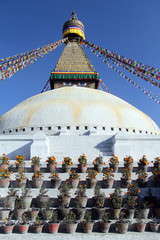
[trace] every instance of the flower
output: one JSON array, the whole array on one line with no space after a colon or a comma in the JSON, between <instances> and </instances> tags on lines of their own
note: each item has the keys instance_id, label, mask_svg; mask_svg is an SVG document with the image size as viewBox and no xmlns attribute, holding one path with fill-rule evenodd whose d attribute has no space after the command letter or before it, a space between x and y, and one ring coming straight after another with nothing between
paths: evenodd
<instances>
[{"instance_id":1,"label":"flower","mask_svg":"<svg viewBox=\"0 0 160 240\"><path fill-rule=\"evenodd\" d=\"M56 170L52 172L49 177L50 178L53 180L58 180L59 178L58 172Z\"/></svg>"},{"instance_id":2,"label":"flower","mask_svg":"<svg viewBox=\"0 0 160 240\"><path fill-rule=\"evenodd\" d=\"M53 156L49 157L48 158L46 161L48 164L56 164L57 166L56 158Z\"/></svg>"},{"instance_id":3,"label":"flower","mask_svg":"<svg viewBox=\"0 0 160 240\"><path fill-rule=\"evenodd\" d=\"M87 165L87 159L84 153L78 158L78 162L81 164Z\"/></svg>"},{"instance_id":4,"label":"flower","mask_svg":"<svg viewBox=\"0 0 160 240\"><path fill-rule=\"evenodd\" d=\"M3 156L0 157L0 164L5 164L9 165L9 160L10 160L6 155L4 152Z\"/></svg>"},{"instance_id":5,"label":"flower","mask_svg":"<svg viewBox=\"0 0 160 240\"><path fill-rule=\"evenodd\" d=\"M103 157L101 156L97 157L93 162L93 164L98 164L96 165L103 164L104 164L103 159Z\"/></svg>"},{"instance_id":6,"label":"flower","mask_svg":"<svg viewBox=\"0 0 160 240\"><path fill-rule=\"evenodd\" d=\"M16 174L15 179L19 179L21 182L23 178L24 180L26 177L25 173L27 172L26 169L19 169L18 172L18 174ZM11 171L11 173L12 173L12 172Z\"/></svg>"},{"instance_id":7,"label":"flower","mask_svg":"<svg viewBox=\"0 0 160 240\"><path fill-rule=\"evenodd\" d=\"M63 163L61 164L66 165L72 165L73 163L71 158L69 157L65 157Z\"/></svg>"},{"instance_id":8,"label":"flower","mask_svg":"<svg viewBox=\"0 0 160 240\"><path fill-rule=\"evenodd\" d=\"M32 177L32 180L36 178L40 178L44 177L44 173L41 171L37 171L39 170L35 171L34 172L34 173Z\"/></svg>"},{"instance_id":9,"label":"flower","mask_svg":"<svg viewBox=\"0 0 160 240\"><path fill-rule=\"evenodd\" d=\"M83 185L79 185L77 188L76 193L75 191L75 195L77 195L77 197L82 197L86 196L86 189L87 185L85 183L84 187Z\"/></svg>"},{"instance_id":10,"label":"flower","mask_svg":"<svg viewBox=\"0 0 160 240\"><path fill-rule=\"evenodd\" d=\"M131 179L132 171L131 173L131 168L124 168L121 170L122 176L121 180L122 179Z\"/></svg>"},{"instance_id":11,"label":"flower","mask_svg":"<svg viewBox=\"0 0 160 240\"><path fill-rule=\"evenodd\" d=\"M109 159L109 163L110 165L113 164L119 164L119 160L117 156L116 157L114 153L113 156Z\"/></svg>"},{"instance_id":12,"label":"flower","mask_svg":"<svg viewBox=\"0 0 160 240\"><path fill-rule=\"evenodd\" d=\"M72 179L79 179L80 180L79 176L80 178L80 176L75 170L71 170L69 173L69 178Z\"/></svg>"},{"instance_id":13,"label":"flower","mask_svg":"<svg viewBox=\"0 0 160 240\"><path fill-rule=\"evenodd\" d=\"M40 163L40 159L42 159L38 156L39 157L35 156L31 158L31 164L34 165L39 165Z\"/></svg>"},{"instance_id":14,"label":"flower","mask_svg":"<svg viewBox=\"0 0 160 240\"><path fill-rule=\"evenodd\" d=\"M138 164L139 166L142 165L148 165L149 163L145 155L143 155L143 157L139 160Z\"/></svg>"},{"instance_id":15,"label":"flower","mask_svg":"<svg viewBox=\"0 0 160 240\"><path fill-rule=\"evenodd\" d=\"M9 178L11 173L8 169L3 169L5 168L1 169L0 170L0 178Z\"/></svg>"},{"instance_id":16,"label":"flower","mask_svg":"<svg viewBox=\"0 0 160 240\"><path fill-rule=\"evenodd\" d=\"M113 170L113 169L109 167L107 168L106 169L103 174L103 179L106 180L104 179L109 179L114 177Z\"/></svg>"},{"instance_id":17,"label":"flower","mask_svg":"<svg viewBox=\"0 0 160 240\"><path fill-rule=\"evenodd\" d=\"M96 178L96 176L98 173L96 170L92 169L87 171L88 175L87 174L86 178Z\"/></svg>"},{"instance_id":18,"label":"flower","mask_svg":"<svg viewBox=\"0 0 160 240\"><path fill-rule=\"evenodd\" d=\"M25 155L17 155L16 158L15 164L19 164L24 163L25 159L26 159Z\"/></svg>"},{"instance_id":19,"label":"flower","mask_svg":"<svg viewBox=\"0 0 160 240\"><path fill-rule=\"evenodd\" d=\"M127 156L123 159L124 163L125 164L129 164L133 163L134 159L130 156Z\"/></svg>"},{"instance_id":20,"label":"flower","mask_svg":"<svg viewBox=\"0 0 160 240\"><path fill-rule=\"evenodd\" d=\"M141 191L140 190L137 184L131 184L126 188L128 188L128 192L127 190L128 195L133 196L138 196Z\"/></svg>"},{"instance_id":21,"label":"flower","mask_svg":"<svg viewBox=\"0 0 160 240\"><path fill-rule=\"evenodd\" d=\"M122 205L123 198L121 194L122 193L120 188L116 188L113 193L110 194L110 200L113 208L116 209L120 209Z\"/></svg>"}]
</instances>

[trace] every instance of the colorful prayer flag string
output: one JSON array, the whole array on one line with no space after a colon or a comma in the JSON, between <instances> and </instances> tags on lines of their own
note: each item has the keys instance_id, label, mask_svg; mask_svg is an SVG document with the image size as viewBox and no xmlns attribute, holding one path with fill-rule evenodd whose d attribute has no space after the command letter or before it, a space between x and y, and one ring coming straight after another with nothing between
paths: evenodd
<instances>
[{"instance_id":1,"label":"colorful prayer flag string","mask_svg":"<svg viewBox=\"0 0 160 240\"><path fill-rule=\"evenodd\" d=\"M96 55L101 58L101 59L108 67L113 69L114 71L118 73L129 82L135 86L139 89L144 92L144 94L151 98L152 99L156 102L160 104L160 101L158 100L154 97L156 95L151 92L151 91L145 89L147 88L143 88L140 84L138 84L134 81L128 77L112 65L110 61L103 58L102 57L99 53L97 55L97 53L90 45L86 44L85 45L86 47L90 49L90 51Z\"/></svg>"},{"instance_id":2,"label":"colorful prayer flag string","mask_svg":"<svg viewBox=\"0 0 160 240\"><path fill-rule=\"evenodd\" d=\"M34 50L19 54L20 55L17 55L3 59L0 60L0 79L1 81L5 79L6 78L11 77L11 76L19 71L35 62L41 58L45 55L52 51L66 41L66 39L64 39L48 44L40 48L38 48Z\"/></svg>"}]
</instances>

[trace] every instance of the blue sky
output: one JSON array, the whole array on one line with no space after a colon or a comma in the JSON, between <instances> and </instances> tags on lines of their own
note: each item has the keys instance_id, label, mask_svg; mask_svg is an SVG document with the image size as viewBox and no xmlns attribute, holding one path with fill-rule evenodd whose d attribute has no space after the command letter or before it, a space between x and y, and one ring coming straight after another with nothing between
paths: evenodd
<instances>
[{"instance_id":1,"label":"blue sky","mask_svg":"<svg viewBox=\"0 0 160 240\"><path fill-rule=\"evenodd\" d=\"M79 19L84 23L86 40L90 41L107 49L119 54L160 69L160 33L159 29L160 19L160 0L101 0L97 1L89 0L83 0L79 1L71 0L66 1L40 0L0 0L0 14L1 24L0 37L0 58L4 58L28 51L58 40L62 38L62 29L64 22L68 20L72 11L75 10ZM0 83L0 116L22 101L32 96L40 93L48 79L60 56L65 45L63 45L47 55L42 59ZM107 68L105 64L97 57L91 53L88 49L84 48L94 67L112 94L117 96L128 102L148 115L160 126L160 105L155 102L112 70ZM125 74L130 77L136 82L141 84L142 86L160 96L160 90L141 79L127 73Z\"/></svg>"}]
</instances>

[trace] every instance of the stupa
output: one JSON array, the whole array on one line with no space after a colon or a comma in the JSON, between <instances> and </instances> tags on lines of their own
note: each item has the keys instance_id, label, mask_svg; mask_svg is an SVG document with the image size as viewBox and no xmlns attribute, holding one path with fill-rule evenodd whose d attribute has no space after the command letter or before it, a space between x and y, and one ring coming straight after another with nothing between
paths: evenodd
<instances>
[{"instance_id":1,"label":"stupa","mask_svg":"<svg viewBox=\"0 0 160 240\"><path fill-rule=\"evenodd\" d=\"M159 128L151 118L125 101L109 93L98 90L99 76L92 65L82 47L82 39L85 39L84 30L84 25L78 19L74 11L69 20L63 25L63 38L68 38L65 43L66 45L63 52L50 76L50 82L51 90L34 96L22 102L9 111L0 118L0 154L6 153L10 159L15 159L15 155L24 154L28 160L33 156L38 155L44 160L50 155L54 155L58 161L62 161L63 157L70 156L76 162L79 155L85 153L91 163L96 156L101 155L106 159L113 154L119 155L120 160L127 155L132 155L136 160L144 154L151 159L159 155L160 137L160 132Z\"/></svg>"}]
</instances>

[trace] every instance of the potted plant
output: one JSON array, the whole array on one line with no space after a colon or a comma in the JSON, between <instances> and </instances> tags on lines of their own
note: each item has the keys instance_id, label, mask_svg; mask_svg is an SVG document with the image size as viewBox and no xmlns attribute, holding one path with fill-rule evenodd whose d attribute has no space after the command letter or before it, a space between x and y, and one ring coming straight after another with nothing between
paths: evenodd
<instances>
[{"instance_id":1,"label":"potted plant","mask_svg":"<svg viewBox=\"0 0 160 240\"><path fill-rule=\"evenodd\" d=\"M86 177L86 181L88 189L89 188L94 188L96 185L97 181L96 177L98 172L96 170L92 169L87 171L88 175Z\"/></svg>"},{"instance_id":2,"label":"potted plant","mask_svg":"<svg viewBox=\"0 0 160 240\"><path fill-rule=\"evenodd\" d=\"M141 192L137 184L135 183L131 184L127 187L127 194L131 196L136 199L137 199L139 195Z\"/></svg>"},{"instance_id":3,"label":"potted plant","mask_svg":"<svg viewBox=\"0 0 160 240\"><path fill-rule=\"evenodd\" d=\"M138 176L137 182L139 187L143 188L147 186L148 179L148 175L146 171L142 169L139 169L136 173Z\"/></svg>"},{"instance_id":4,"label":"potted plant","mask_svg":"<svg viewBox=\"0 0 160 240\"><path fill-rule=\"evenodd\" d=\"M114 178L113 169L109 167L107 168L106 169L103 174L103 178L102 183L103 181L103 187L106 188L112 188L112 187L114 183Z\"/></svg>"},{"instance_id":5,"label":"potted plant","mask_svg":"<svg viewBox=\"0 0 160 240\"><path fill-rule=\"evenodd\" d=\"M52 202L53 204L54 202L55 201L51 201L50 198L45 207L45 208L42 209L42 212L43 220L50 220L52 217L53 209L51 209Z\"/></svg>"},{"instance_id":6,"label":"potted plant","mask_svg":"<svg viewBox=\"0 0 160 240\"><path fill-rule=\"evenodd\" d=\"M63 205L66 207L68 207L70 202L70 193L71 187L69 183L70 182L66 182L66 183L60 185L58 189L60 193L58 196L58 199L60 206L63 201Z\"/></svg>"},{"instance_id":7,"label":"potted plant","mask_svg":"<svg viewBox=\"0 0 160 240\"><path fill-rule=\"evenodd\" d=\"M66 216L64 220L65 222L65 228L67 233L71 233L71 234L75 233L77 226L77 222L76 215L71 209L70 211Z\"/></svg>"},{"instance_id":8,"label":"potted plant","mask_svg":"<svg viewBox=\"0 0 160 240\"><path fill-rule=\"evenodd\" d=\"M49 232L53 234L58 232L59 227L60 223L58 220L58 214L56 210L54 210L52 214L52 216L49 222L48 221L48 226Z\"/></svg>"},{"instance_id":9,"label":"potted plant","mask_svg":"<svg viewBox=\"0 0 160 240\"><path fill-rule=\"evenodd\" d=\"M123 234L127 232L129 223L126 219L125 217L125 213L123 212L121 212L119 216L119 218L116 223L116 228L119 233Z\"/></svg>"},{"instance_id":10,"label":"potted plant","mask_svg":"<svg viewBox=\"0 0 160 240\"><path fill-rule=\"evenodd\" d=\"M16 220L21 220L22 218L23 213L26 211L25 207L24 206L24 202L22 198L18 196L17 197L15 203L14 215Z\"/></svg>"},{"instance_id":11,"label":"potted plant","mask_svg":"<svg viewBox=\"0 0 160 240\"><path fill-rule=\"evenodd\" d=\"M33 188L41 188L42 187L44 174L42 171L35 171L32 177L32 184Z\"/></svg>"},{"instance_id":12,"label":"potted plant","mask_svg":"<svg viewBox=\"0 0 160 240\"><path fill-rule=\"evenodd\" d=\"M23 213L22 216L22 220L20 220L18 225L19 233L24 234L26 234L28 231L29 224L29 220L27 214L28 213Z\"/></svg>"},{"instance_id":13,"label":"potted plant","mask_svg":"<svg viewBox=\"0 0 160 240\"><path fill-rule=\"evenodd\" d=\"M147 171L149 162L148 161L146 157L146 155L142 155L144 156L139 160L138 165L139 169L141 169L145 170L146 173Z\"/></svg>"},{"instance_id":14,"label":"potted plant","mask_svg":"<svg viewBox=\"0 0 160 240\"><path fill-rule=\"evenodd\" d=\"M126 188L130 185L132 181L131 176L132 175L131 168L123 168L121 171L122 175L121 180L121 186L122 188Z\"/></svg>"},{"instance_id":15,"label":"potted plant","mask_svg":"<svg viewBox=\"0 0 160 240\"><path fill-rule=\"evenodd\" d=\"M57 165L56 158L53 156L49 157L48 158L46 161L47 163L47 169L50 171L48 172L52 172L56 170L57 169Z\"/></svg>"},{"instance_id":16,"label":"potted plant","mask_svg":"<svg viewBox=\"0 0 160 240\"><path fill-rule=\"evenodd\" d=\"M154 183L155 187L159 187L160 185L160 167L155 167L152 172L153 176Z\"/></svg>"},{"instance_id":17,"label":"potted plant","mask_svg":"<svg viewBox=\"0 0 160 240\"><path fill-rule=\"evenodd\" d=\"M105 197L105 193L102 193L101 191L101 187L100 186L96 186L94 192L93 201L94 199L94 206L97 207L104 207Z\"/></svg>"},{"instance_id":18,"label":"potted plant","mask_svg":"<svg viewBox=\"0 0 160 240\"><path fill-rule=\"evenodd\" d=\"M30 208L32 200L32 196L30 195L31 191L29 188L25 188L22 190L22 194L20 198L22 199L22 201L24 208Z\"/></svg>"},{"instance_id":19,"label":"potted plant","mask_svg":"<svg viewBox=\"0 0 160 240\"><path fill-rule=\"evenodd\" d=\"M0 169L7 169L10 163L9 160L10 160L6 155L4 152L3 156L0 156Z\"/></svg>"},{"instance_id":20,"label":"potted plant","mask_svg":"<svg viewBox=\"0 0 160 240\"><path fill-rule=\"evenodd\" d=\"M84 219L81 223L82 223L82 226L84 233L91 233L93 229L94 222L92 220L92 213L87 209L85 214Z\"/></svg>"},{"instance_id":21,"label":"potted plant","mask_svg":"<svg viewBox=\"0 0 160 240\"><path fill-rule=\"evenodd\" d=\"M3 198L1 198L2 203L3 207L4 208L0 209L0 219L3 220L8 218L10 211L10 202L7 201L9 200L5 197Z\"/></svg>"},{"instance_id":22,"label":"potted plant","mask_svg":"<svg viewBox=\"0 0 160 240\"><path fill-rule=\"evenodd\" d=\"M75 170L71 170L69 173L69 177L68 181L72 188L76 188L77 187L79 182L81 179L80 180L80 176Z\"/></svg>"},{"instance_id":23,"label":"potted plant","mask_svg":"<svg viewBox=\"0 0 160 240\"><path fill-rule=\"evenodd\" d=\"M38 233L37 234L41 233L44 225L43 221L41 220L39 216L37 216L36 220L33 225L34 233Z\"/></svg>"},{"instance_id":24,"label":"potted plant","mask_svg":"<svg viewBox=\"0 0 160 240\"><path fill-rule=\"evenodd\" d=\"M33 172L36 171L40 171L41 166L40 162L41 158L39 156L35 156L31 158L31 165Z\"/></svg>"},{"instance_id":25,"label":"potted plant","mask_svg":"<svg viewBox=\"0 0 160 240\"><path fill-rule=\"evenodd\" d=\"M19 169L25 168L25 159L26 159L25 155L16 155L16 159L15 164L16 164L16 168Z\"/></svg>"},{"instance_id":26,"label":"potted plant","mask_svg":"<svg viewBox=\"0 0 160 240\"><path fill-rule=\"evenodd\" d=\"M104 209L103 212L100 222L99 220L100 230L102 233L108 233L109 232L110 224L111 226L111 221L109 219L109 212L106 212Z\"/></svg>"},{"instance_id":27,"label":"potted plant","mask_svg":"<svg viewBox=\"0 0 160 240\"><path fill-rule=\"evenodd\" d=\"M132 171L134 159L130 156L127 156L123 159L124 163L124 167L127 168L131 168Z\"/></svg>"},{"instance_id":28,"label":"potted plant","mask_svg":"<svg viewBox=\"0 0 160 240\"><path fill-rule=\"evenodd\" d=\"M23 169L18 169L18 172L15 177L16 181L16 187L19 188L24 188L26 186L27 178L25 174L26 173L26 169L25 168Z\"/></svg>"},{"instance_id":29,"label":"potted plant","mask_svg":"<svg viewBox=\"0 0 160 240\"><path fill-rule=\"evenodd\" d=\"M114 192L110 194L110 199L112 208L111 209L111 215L112 219L118 219L119 217L119 216L121 209L123 200L122 193L121 189L119 188L115 188Z\"/></svg>"},{"instance_id":30,"label":"potted plant","mask_svg":"<svg viewBox=\"0 0 160 240\"><path fill-rule=\"evenodd\" d=\"M80 183L80 186L79 184L75 193L76 197L76 199L79 203L79 205L81 208L85 208L86 207L88 198L86 194L86 189L87 185L86 184L82 185Z\"/></svg>"},{"instance_id":31,"label":"potted plant","mask_svg":"<svg viewBox=\"0 0 160 240\"><path fill-rule=\"evenodd\" d=\"M12 218L13 214L11 214L7 217L9 218L4 219L4 223L3 228L5 234L11 234L13 230L14 226L14 221L13 223Z\"/></svg>"},{"instance_id":32,"label":"potted plant","mask_svg":"<svg viewBox=\"0 0 160 240\"><path fill-rule=\"evenodd\" d=\"M6 198L7 198L8 202L10 202L10 207L13 211L15 205L15 201L18 196L18 190L13 188L11 188L8 190L8 194Z\"/></svg>"},{"instance_id":33,"label":"potted plant","mask_svg":"<svg viewBox=\"0 0 160 240\"><path fill-rule=\"evenodd\" d=\"M135 208L137 204L136 199L132 196L130 195L129 194L125 200L125 204L124 207L125 205L126 218L128 219L132 219L134 218Z\"/></svg>"},{"instance_id":34,"label":"potted plant","mask_svg":"<svg viewBox=\"0 0 160 240\"><path fill-rule=\"evenodd\" d=\"M39 194L37 198L37 204L38 208L46 208L47 205L49 205L49 199L50 199L48 195L46 194L48 191L45 187L41 187Z\"/></svg>"},{"instance_id":35,"label":"potted plant","mask_svg":"<svg viewBox=\"0 0 160 240\"><path fill-rule=\"evenodd\" d=\"M85 154L83 153L78 159L79 164L78 165L78 170L83 173L85 173L87 170L87 159Z\"/></svg>"},{"instance_id":36,"label":"potted plant","mask_svg":"<svg viewBox=\"0 0 160 240\"><path fill-rule=\"evenodd\" d=\"M65 157L62 164L62 168L63 172L67 173L68 172L71 170L71 167L73 163L71 158L69 157Z\"/></svg>"},{"instance_id":37,"label":"potted plant","mask_svg":"<svg viewBox=\"0 0 160 240\"><path fill-rule=\"evenodd\" d=\"M116 157L114 153L113 155L109 160L109 165L111 169L112 167L113 171L114 172L118 172L119 163L119 159L117 156Z\"/></svg>"},{"instance_id":38,"label":"potted plant","mask_svg":"<svg viewBox=\"0 0 160 240\"><path fill-rule=\"evenodd\" d=\"M10 173L9 169L0 169L0 188L8 188L10 181L10 175L14 172L11 171Z\"/></svg>"},{"instance_id":39,"label":"potted plant","mask_svg":"<svg viewBox=\"0 0 160 240\"><path fill-rule=\"evenodd\" d=\"M33 204L29 210L28 208L28 213L27 211L30 221L35 221L39 212L39 210L40 209L36 208L35 207Z\"/></svg>"},{"instance_id":40,"label":"potted plant","mask_svg":"<svg viewBox=\"0 0 160 240\"><path fill-rule=\"evenodd\" d=\"M154 217L151 219L153 220L148 223L151 231L153 232L157 232L159 228L159 223L157 221L156 217Z\"/></svg>"},{"instance_id":41,"label":"potted plant","mask_svg":"<svg viewBox=\"0 0 160 240\"><path fill-rule=\"evenodd\" d=\"M139 211L140 211L142 215L142 219L148 219L148 217L150 209L150 202L146 201L145 198L144 198L140 204L139 207L140 207Z\"/></svg>"},{"instance_id":42,"label":"potted plant","mask_svg":"<svg viewBox=\"0 0 160 240\"><path fill-rule=\"evenodd\" d=\"M154 163L152 160L152 162L154 166L154 168L156 168L160 167L160 157L158 157L154 159Z\"/></svg>"},{"instance_id":43,"label":"potted plant","mask_svg":"<svg viewBox=\"0 0 160 240\"><path fill-rule=\"evenodd\" d=\"M82 220L84 217L86 209L85 207L81 207L81 204L75 197L74 202L74 206L73 211L76 215L77 220Z\"/></svg>"},{"instance_id":44,"label":"potted plant","mask_svg":"<svg viewBox=\"0 0 160 240\"><path fill-rule=\"evenodd\" d=\"M51 173L49 177L51 179L51 183L53 188L58 188L59 187L61 183L61 178L60 180L59 175L57 171L55 170L52 172Z\"/></svg>"},{"instance_id":45,"label":"potted plant","mask_svg":"<svg viewBox=\"0 0 160 240\"><path fill-rule=\"evenodd\" d=\"M105 164L103 161L103 157L101 156L97 157L96 158L93 162L94 166L94 169L99 173L101 173L103 169L103 165Z\"/></svg>"},{"instance_id":46,"label":"potted plant","mask_svg":"<svg viewBox=\"0 0 160 240\"><path fill-rule=\"evenodd\" d=\"M145 230L146 224L147 223L143 221L142 212L137 210L136 213L136 222L137 220L136 224L136 228L138 232L144 232Z\"/></svg>"}]
</instances>

